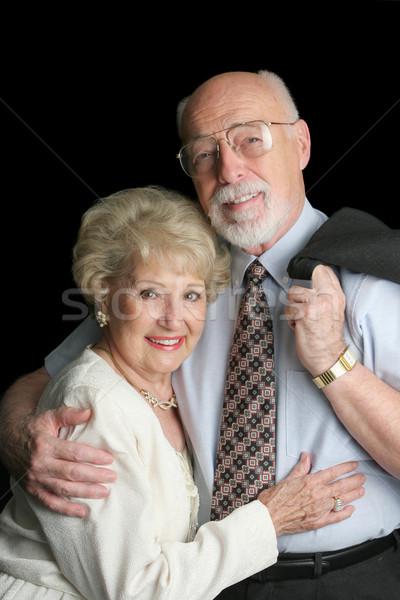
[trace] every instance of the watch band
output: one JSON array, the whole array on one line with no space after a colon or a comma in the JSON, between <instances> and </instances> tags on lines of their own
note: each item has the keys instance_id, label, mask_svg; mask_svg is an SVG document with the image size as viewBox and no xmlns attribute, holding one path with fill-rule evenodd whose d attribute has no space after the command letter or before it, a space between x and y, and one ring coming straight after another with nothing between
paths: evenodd
<instances>
[{"instance_id":1,"label":"watch band","mask_svg":"<svg viewBox=\"0 0 400 600\"><path fill-rule=\"evenodd\" d=\"M347 347L346 349L340 356L337 362L329 369L320 375L312 379L319 389L324 387L335 380L339 377L352 369L355 365L357 361L353 355Z\"/></svg>"}]
</instances>

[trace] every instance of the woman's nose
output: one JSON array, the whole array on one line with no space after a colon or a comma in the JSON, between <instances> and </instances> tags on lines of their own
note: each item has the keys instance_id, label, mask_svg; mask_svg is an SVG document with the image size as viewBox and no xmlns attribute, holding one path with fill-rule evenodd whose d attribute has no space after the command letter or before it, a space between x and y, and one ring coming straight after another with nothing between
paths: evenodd
<instances>
[{"instance_id":1,"label":"woman's nose","mask_svg":"<svg viewBox=\"0 0 400 600\"><path fill-rule=\"evenodd\" d=\"M165 299L163 305L163 309L161 313L158 318L158 321L170 329L178 329L182 327L183 315L183 306L182 302L176 299L170 297Z\"/></svg>"}]
</instances>

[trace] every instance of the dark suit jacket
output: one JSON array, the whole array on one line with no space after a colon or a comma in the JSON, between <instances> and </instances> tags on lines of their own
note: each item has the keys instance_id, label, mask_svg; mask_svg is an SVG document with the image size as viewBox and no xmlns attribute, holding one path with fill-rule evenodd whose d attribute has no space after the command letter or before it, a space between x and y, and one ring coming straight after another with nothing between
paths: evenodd
<instances>
[{"instance_id":1,"label":"dark suit jacket","mask_svg":"<svg viewBox=\"0 0 400 600\"><path fill-rule=\"evenodd\" d=\"M306 246L295 256L291 260L288 266L288 275L294 279L311 279L312 271L318 264L322 264L347 268L360 273L364 273L395 282L400 284L400 230L391 229L375 217L363 211L346 207L334 213L316 232L310 239Z\"/></svg>"}]
</instances>

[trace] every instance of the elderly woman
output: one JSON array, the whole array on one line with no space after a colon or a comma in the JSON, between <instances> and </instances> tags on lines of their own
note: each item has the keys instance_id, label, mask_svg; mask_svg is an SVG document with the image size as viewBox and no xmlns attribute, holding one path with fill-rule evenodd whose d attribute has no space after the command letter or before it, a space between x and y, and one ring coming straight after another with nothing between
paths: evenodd
<instances>
[{"instance_id":1,"label":"elderly woman","mask_svg":"<svg viewBox=\"0 0 400 600\"><path fill-rule=\"evenodd\" d=\"M201 210L180 195L157 188L127 190L99 201L84 216L74 254L73 275L104 332L99 343L89 347L51 381L40 402L39 411L62 405L91 408L91 421L62 431L60 437L103 446L114 454L118 478L107 499L87 501L88 516L82 520L51 512L17 485L13 486L14 496L0 516L0 598L21 600L83 598L97 600L212 599L225 587L276 562L277 553L276 535L305 531L350 517L353 507L332 513L332 496L340 491L343 503L350 502L360 496L363 475L352 475L333 481L356 468L354 463L333 467L317 474L307 475L310 466L306 455L287 479L275 487L261 492L258 498L221 521L196 527L198 496L192 473L189 447L179 416L179 402L172 389L171 374L191 352L202 331L207 306L228 283L228 255L217 246L216 238Z\"/></svg>"}]
</instances>

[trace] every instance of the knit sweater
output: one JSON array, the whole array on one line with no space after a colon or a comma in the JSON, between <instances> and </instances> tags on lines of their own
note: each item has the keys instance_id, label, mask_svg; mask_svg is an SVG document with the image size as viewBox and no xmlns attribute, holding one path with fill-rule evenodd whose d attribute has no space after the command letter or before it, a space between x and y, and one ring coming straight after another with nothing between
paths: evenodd
<instances>
[{"instance_id":1,"label":"knit sweater","mask_svg":"<svg viewBox=\"0 0 400 600\"><path fill-rule=\"evenodd\" d=\"M99 356L88 348L54 378L46 389L38 407L39 411L64 405L92 409L92 418L81 426L62 429L61 437L109 450L116 457L113 467L117 474L117 481L111 485L109 498L84 501L90 511L86 519L71 518L48 510L18 485L13 486L14 496L3 511L0 522L0 598L4 598L14 577L30 585L29 598L36 599L32 586L41 586L55 591L46 598L78 597L93 600L177 600L183 598L194 600L212 599L224 588L274 563L278 557L275 531L267 509L257 500L234 511L232 515L219 522L207 523L200 528L192 541L187 542L193 523L193 497L179 457L164 435L160 423L149 404ZM22 585L14 598L24 598Z\"/></svg>"}]
</instances>

